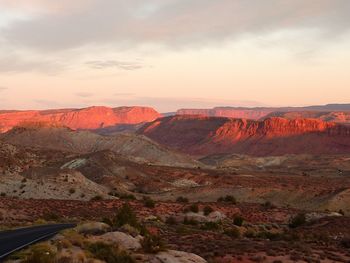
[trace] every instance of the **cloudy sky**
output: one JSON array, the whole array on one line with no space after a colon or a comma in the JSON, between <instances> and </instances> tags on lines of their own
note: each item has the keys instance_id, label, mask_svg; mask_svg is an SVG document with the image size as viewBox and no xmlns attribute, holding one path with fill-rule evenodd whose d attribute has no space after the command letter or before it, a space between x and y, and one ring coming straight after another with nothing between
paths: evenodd
<instances>
[{"instance_id":1,"label":"cloudy sky","mask_svg":"<svg viewBox=\"0 0 350 263\"><path fill-rule=\"evenodd\" d=\"M350 0L158 0L0 0L0 109L33 109L90 106L95 105L117 106L124 105L150 105L163 112L183 107L242 106L259 106L300 105L350 102L350 35Z\"/></svg>"}]
</instances>

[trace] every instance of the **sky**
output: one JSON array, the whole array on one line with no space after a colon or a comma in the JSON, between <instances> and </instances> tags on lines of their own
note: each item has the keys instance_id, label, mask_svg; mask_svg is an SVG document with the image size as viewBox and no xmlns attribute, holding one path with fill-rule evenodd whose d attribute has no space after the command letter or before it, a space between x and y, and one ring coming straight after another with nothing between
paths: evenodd
<instances>
[{"instance_id":1,"label":"sky","mask_svg":"<svg viewBox=\"0 0 350 263\"><path fill-rule=\"evenodd\" d=\"M207 108L217 106L296 106L332 103L350 103L350 37L349 0L150 0L0 0L0 109L36 109L78 107L101 105L114 107L128 105L152 106L161 112L173 111L180 108Z\"/></svg>"}]
</instances>

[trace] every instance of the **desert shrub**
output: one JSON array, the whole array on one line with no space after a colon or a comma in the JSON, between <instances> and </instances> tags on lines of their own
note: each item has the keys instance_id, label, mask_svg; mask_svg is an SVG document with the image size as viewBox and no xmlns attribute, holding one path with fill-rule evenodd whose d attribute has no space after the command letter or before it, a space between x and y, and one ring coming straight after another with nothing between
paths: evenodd
<instances>
[{"instance_id":1,"label":"desert shrub","mask_svg":"<svg viewBox=\"0 0 350 263\"><path fill-rule=\"evenodd\" d=\"M183 223L186 225L198 225L199 223L198 221L192 218L190 219L187 217L185 217Z\"/></svg>"},{"instance_id":2,"label":"desert shrub","mask_svg":"<svg viewBox=\"0 0 350 263\"><path fill-rule=\"evenodd\" d=\"M189 207L189 211L193 212L194 213L198 213L199 212L199 208L197 204L193 204Z\"/></svg>"},{"instance_id":3,"label":"desert shrub","mask_svg":"<svg viewBox=\"0 0 350 263\"><path fill-rule=\"evenodd\" d=\"M239 229L236 227L232 227L224 230L224 234L225 234L233 238L239 238L241 234L240 233Z\"/></svg>"},{"instance_id":4,"label":"desert shrub","mask_svg":"<svg viewBox=\"0 0 350 263\"><path fill-rule=\"evenodd\" d=\"M69 191L70 194L73 194L77 191L73 188L70 188Z\"/></svg>"},{"instance_id":5,"label":"desert shrub","mask_svg":"<svg viewBox=\"0 0 350 263\"><path fill-rule=\"evenodd\" d=\"M62 256L58 258L58 260L57 258L55 262L58 263L74 263L73 259L71 258L73 257L67 256Z\"/></svg>"},{"instance_id":6,"label":"desert shrub","mask_svg":"<svg viewBox=\"0 0 350 263\"><path fill-rule=\"evenodd\" d=\"M118 229L121 231L125 233L127 233L132 236L135 237L139 235L140 235L140 230L127 224L125 225L124 225L120 228Z\"/></svg>"},{"instance_id":7,"label":"desert shrub","mask_svg":"<svg viewBox=\"0 0 350 263\"><path fill-rule=\"evenodd\" d=\"M279 233L275 233L267 231L261 231L256 234L256 237L264 239L274 240L272 241L278 240L282 237L281 236Z\"/></svg>"},{"instance_id":8,"label":"desert shrub","mask_svg":"<svg viewBox=\"0 0 350 263\"><path fill-rule=\"evenodd\" d=\"M340 214L344 216L345 214L345 212L341 209L337 212Z\"/></svg>"},{"instance_id":9,"label":"desert shrub","mask_svg":"<svg viewBox=\"0 0 350 263\"><path fill-rule=\"evenodd\" d=\"M188 203L189 202L188 198L186 198L181 196L177 198L176 201L182 203Z\"/></svg>"},{"instance_id":10,"label":"desert shrub","mask_svg":"<svg viewBox=\"0 0 350 263\"><path fill-rule=\"evenodd\" d=\"M117 193L116 197L117 195L120 199L125 200L136 200L136 197L132 194L120 194L118 195Z\"/></svg>"},{"instance_id":11,"label":"desert shrub","mask_svg":"<svg viewBox=\"0 0 350 263\"><path fill-rule=\"evenodd\" d=\"M58 221L60 220L60 216L55 213L51 211L49 212L44 213L43 218L46 221Z\"/></svg>"},{"instance_id":12,"label":"desert shrub","mask_svg":"<svg viewBox=\"0 0 350 263\"><path fill-rule=\"evenodd\" d=\"M155 201L148 197L145 197L143 201L145 207L150 208L154 208L155 206Z\"/></svg>"},{"instance_id":13,"label":"desert shrub","mask_svg":"<svg viewBox=\"0 0 350 263\"><path fill-rule=\"evenodd\" d=\"M107 263L134 263L135 261L133 258L124 251L122 251L118 250L118 248L112 245L101 242L95 242L97 243L93 243L88 246L88 251L92 254L94 258L104 261Z\"/></svg>"},{"instance_id":14,"label":"desert shrub","mask_svg":"<svg viewBox=\"0 0 350 263\"><path fill-rule=\"evenodd\" d=\"M94 201L99 201L103 200L103 197L101 195L97 195L93 197L89 200Z\"/></svg>"},{"instance_id":15,"label":"desert shrub","mask_svg":"<svg viewBox=\"0 0 350 263\"><path fill-rule=\"evenodd\" d=\"M177 222L175 218L176 217L171 216L166 219L166 224L171 225L175 225Z\"/></svg>"},{"instance_id":16,"label":"desert shrub","mask_svg":"<svg viewBox=\"0 0 350 263\"><path fill-rule=\"evenodd\" d=\"M166 247L164 242L163 241L159 236L155 235L148 235L144 237L145 238L141 241L141 245L145 253L156 253L165 250Z\"/></svg>"},{"instance_id":17,"label":"desert shrub","mask_svg":"<svg viewBox=\"0 0 350 263\"><path fill-rule=\"evenodd\" d=\"M242 217L238 215L237 217L236 215L233 221L233 224L237 226L242 226L244 221L243 217Z\"/></svg>"},{"instance_id":18,"label":"desert shrub","mask_svg":"<svg viewBox=\"0 0 350 263\"><path fill-rule=\"evenodd\" d=\"M216 222L205 222L201 227L201 229L206 230L218 230L220 228L220 224Z\"/></svg>"},{"instance_id":19,"label":"desert shrub","mask_svg":"<svg viewBox=\"0 0 350 263\"><path fill-rule=\"evenodd\" d=\"M84 238L81 234L76 231L72 229L64 231L64 236L72 245L80 247L84 247L85 243L85 239Z\"/></svg>"},{"instance_id":20,"label":"desert shrub","mask_svg":"<svg viewBox=\"0 0 350 263\"><path fill-rule=\"evenodd\" d=\"M343 238L341 241L341 245L345 248L346 248L350 249L350 238Z\"/></svg>"},{"instance_id":21,"label":"desert shrub","mask_svg":"<svg viewBox=\"0 0 350 263\"><path fill-rule=\"evenodd\" d=\"M237 202L235 197L231 195L227 195L224 197L217 198L219 199L216 201L221 202L236 204Z\"/></svg>"},{"instance_id":22,"label":"desert shrub","mask_svg":"<svg viewBox=\"0 0 350 263\"><path fill-rule=\"evenodd\" d=\"M6 195L6 193L5 192L1 192L0 196L3 197L7 196Z\"/></svg>"},{"instance_id":23,"label":"desert shrub","mask_svg":"<svg viewBox=\"0 0 350 263\"><path fill-rule=\"evenodd\" d=\"M208 206L205 206L203 210L204 215L207 216L208 215L214 211L212 207Z\"/></svg>"},{"instance_id":24,"label":"desert shrub","mask_svg":"<svg viewBox=\"0 0 350 263\"><path fill-rule=\"evenodd\" d=\"M113 221L113 226L120 227L126 224L128 224L133 227L138 228L140 227L140 225L137 219L136 215L132 209L129 204L125 203L119 210L115 217Z\"/></svg>"},{"instance_id":25,"label":"desert shrub","mask_svg":"<svg viewBox=\"0 0 350 263\"><path fill-rule=\"evenodd\" d=\"M298 233L294 231L288 231L290 232L285 232L280 234L280 239L283 240L291 242L299 241L305 238L301 238L301 235Z\"/></svg>"},{"instance_id":26,"label":"desert shrub","mask_svg":"<svg viewBox=\"0 0 350 263\"><path fill-rule=\"evenodd\" d=\"M105 217L103 217L101 221L102 222L110 226L113 226L113 220L112 222L111 218Z\"/></svg>"},{"instance_id":27,"label":"desert shrub","mask_svg":"<svg viewBox=\"0 0 350 263\"><path fill-rule=\"evenodd\" d=\"M43 244L37 244L39 245L34 245L30 250L28 254L22 262L23 263L51 263L53 258L55 257L55 253L49 245Z\"/></svg>"},{"instance_id":28,"label":"desert shrub","mask_svg":"<svg viewBox=\"0 0 350 263\"><path fill-rule=\"evenodd\" d=\"M304 225L306 222L306 217L304 213L300 213L298 214L290 220L289 225L290 228L294 228Z\"/></svg>"},{"instance_id":29,"label":"desert shrub","mask_svg":"<svg viewBox=\"0 0 350 263\"><path fill-rule=\"evenodd\" d=\"M255 238L256 236L256 232L254 230L250 229L251 230L246 231L244 234L245 237L250 238Z\"/></svg>"},{"instance_id":30,"label":"desert shrub","mask_svg":"<svg viewBox=\"0 0 350 263\"><path fill-rule=\"evenodd\" d=\"M267 201L261 205L266 209L272 209L276 207L276 206L269 201Z\"/></svg>"}]
</instances>

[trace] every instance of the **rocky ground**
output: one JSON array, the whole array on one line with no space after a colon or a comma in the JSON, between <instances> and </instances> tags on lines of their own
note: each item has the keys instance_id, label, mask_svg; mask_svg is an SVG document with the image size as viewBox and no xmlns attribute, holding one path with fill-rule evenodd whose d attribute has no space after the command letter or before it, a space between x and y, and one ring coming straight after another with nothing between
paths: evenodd
<instances>
[{"instance_id":1,"label":"rocky ground","mask_svg":"<svg viewBox=\"0 0 350 263\"><path fill-rule=\"evenodd\" d=\"M66 231L50 240L33 246L10 257L10 262L108 262L221 262L349 262L350 214L350 158L348 154L326 155L290 155L257 157L235 154L218 154L202 157L185 155L154 142L143 136L132 134L99 135L88 131L75 131L60 127L20 127L0 136L0 225L3 230L28 225L61 222L75 222L79 226L75 229ZM120 213L125 213L126 203L129 210L121 222Z\"/></svg>"},{"instance_id":2,"label":"rocky ground","mask_svg":"<svg viewBox=\"0 0 350 263\"><path fill-rule=\"evenodd\" d=\"M350 225L350 218L337 213L313 213L284 208L278 208L271 204L253 204L235 203L234 197L226 196L222 201L213 203L187 203L187 199L181 199L177 202L155 202L151 199L136 201L114 200L87 201L28 200L0 198L2 225L8 228L35 223L58 222L78 222L79 226L75 229L66 231L50 240L34 246L11 257L10 262L26 262L33 257L44 257L48 250L55 255L56 262L102 262L93 260L99 259L103 262L348 262L350 258L349 244L350 229L344 226ZM104 257L95 250L102 250L127 261L113 261ZM121 213L128 213L126 217L120 216ZM33 261L37 262L55 262L53 261ZM130 210L125 212L125 206Z\"/></svg>"}]
</instances>

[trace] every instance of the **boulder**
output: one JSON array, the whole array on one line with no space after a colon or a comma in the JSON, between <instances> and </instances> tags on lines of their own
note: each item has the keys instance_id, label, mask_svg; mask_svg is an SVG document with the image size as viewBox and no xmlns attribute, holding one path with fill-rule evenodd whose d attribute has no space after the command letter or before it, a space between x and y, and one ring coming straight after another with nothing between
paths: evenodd
<instances>
[{"instance_id":1,"label":"boulder","mask_svg":"<svg viewBox=\"0 0 350 263\"><path fill-rule=\"evenodd\" d=\"M137 250L141 248L141 242L142 238L141 236L133 237L132 236L122 232L110 232L99 236L94 236L90 238L90 241L95 242L101 242L118 245L118 247L124 250Z\"/></svg>"},{"instance_id":2,"label":"boulder","mask_svg":"<svg viewBox=\"0 0 350 263\"><path fill-rule=\"evenodd\" d=\"M170 250L166 251L160 252L159 253L155 255L153 259L150 260L151 263L206 263L207 261L201 257L197 255L192 253L183 252L181 251Z\"/></svg>"},{"instance_id":3,"label":"boulder","mask_svg":"<svg viewBox=\"0 0 350 263\"><path fill-rule=\"evenodd\" d=\"M85 234L89 234L94 235L106 233L109 229L110 231L110 226L107 224L100 222L88 222L90 223L85 223L81 225L78 225L76 229L78 233Z\"/></svg>"}]
</instances>

